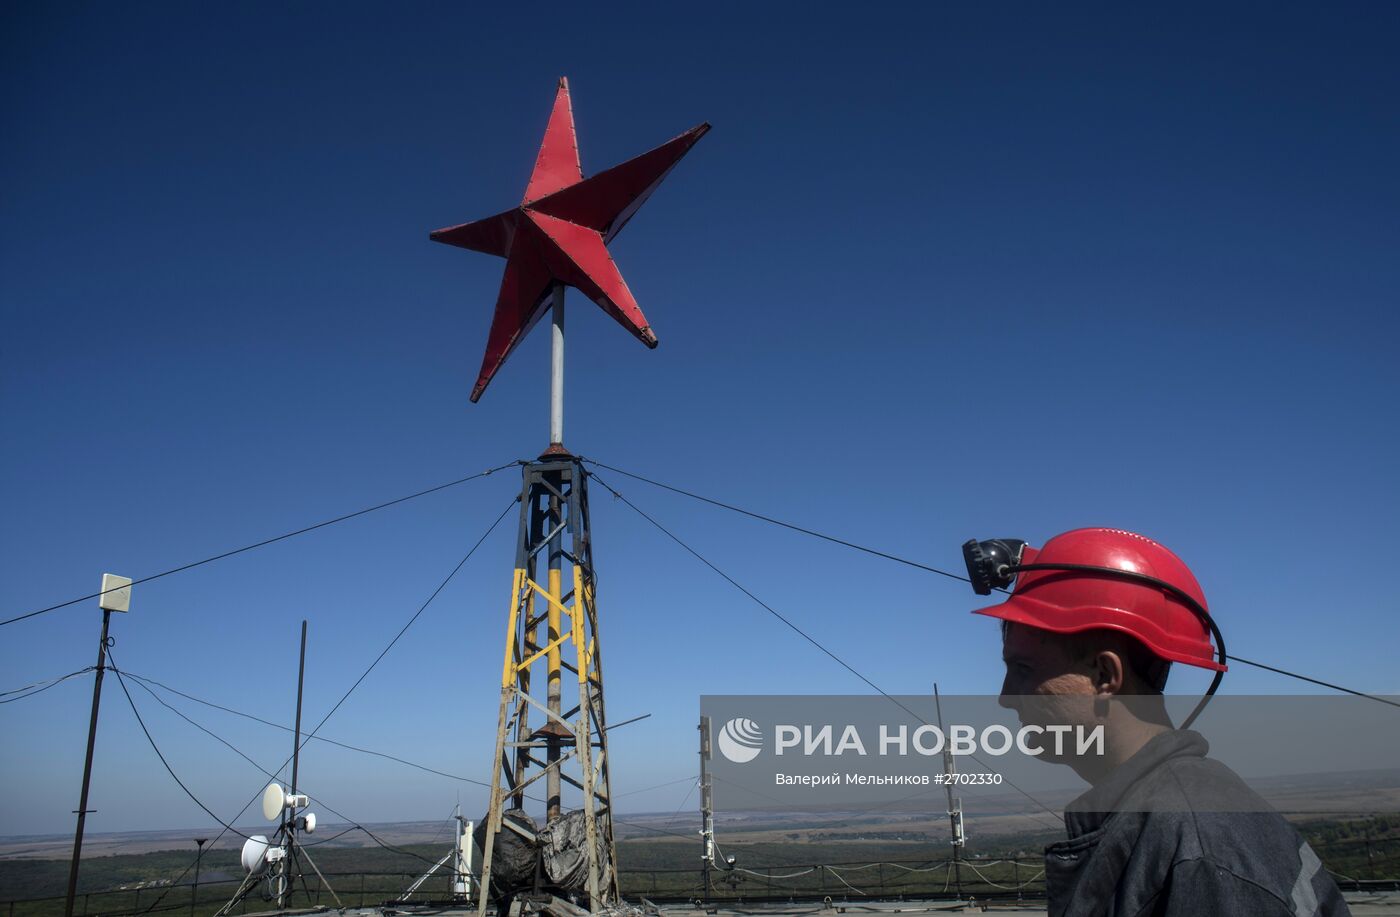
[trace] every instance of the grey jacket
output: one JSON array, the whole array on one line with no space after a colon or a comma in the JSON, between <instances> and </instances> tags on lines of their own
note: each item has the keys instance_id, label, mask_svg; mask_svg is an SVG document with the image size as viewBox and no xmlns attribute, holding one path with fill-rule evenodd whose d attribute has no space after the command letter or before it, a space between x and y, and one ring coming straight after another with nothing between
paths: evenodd
<instances>
[{"instance_id":1,"label":"grey jacket","mask_svg":"<svg viewBox=\"0 0 1400 917\"><path fill-rule=\"evenodd\" d=\"M1050 917L1214 917L1218 915L1258 915L1262 917L1330 917L1350 914L1341 894L1311 848L1287 822L1225 765L1205 757L1209 744L1197 732L1177 730L1157 735L1115 772L1069 805L1064 816L1069 839L1046 848L1046 877Z\"/></svg>"}]
</instances>

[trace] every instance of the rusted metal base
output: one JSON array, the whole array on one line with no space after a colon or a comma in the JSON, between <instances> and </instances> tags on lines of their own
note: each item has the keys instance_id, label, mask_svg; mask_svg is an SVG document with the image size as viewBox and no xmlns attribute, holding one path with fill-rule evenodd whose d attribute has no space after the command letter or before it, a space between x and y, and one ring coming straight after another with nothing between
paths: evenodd
<instances>
[{"instance_id":1,"label":"rusted metal base","mask_svg":"<svg viewBox=\"0 0 1400 917\"><path fill-rule=\"evenodd\" d=\"M572 453L560 442L552 442L548 447L539 457L538 461L545 462L563 459L573 459Z\"/></svg>"}]
</instances>

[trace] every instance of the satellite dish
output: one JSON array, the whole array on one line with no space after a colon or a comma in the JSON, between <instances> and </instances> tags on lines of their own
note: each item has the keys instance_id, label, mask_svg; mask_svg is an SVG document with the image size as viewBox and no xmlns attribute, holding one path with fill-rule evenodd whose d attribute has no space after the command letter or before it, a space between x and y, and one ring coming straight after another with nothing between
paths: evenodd
<instances>
[{"instance_id":1,"label":"satellite dish","mask_svg":"<svg viewBox=\"0 0 1400 917\"><path fill-rule=\"evenodd\" d=\"M316 827L317 821L315 813L308 812L301 818L303 831L308 834L314 833Z\"/></svg>"},{"instance_id":2,"label":"satellite dish","mask_svg":"<svg viewBox=\"0 0 1400 917\"><path fill-rule=\"evenodd\" d=\"M259 835L250 837L243 846L241 856L241 862L245 872L255 876L261 874L266 867L266 854L269 848L269 842L267 838Z\"/></svg>"},{"instance_id":3,"label":"satellite dish","mask_svg":"<svg viewBox=\"0 0 1400 917\"><path fill-rule=\"evenodd\" d=\"M263 797L262 809L265 818L270 821L279 820L286 803L286 793L280 784L274 783L268 786Z\"/></svg>"}]
</instances>

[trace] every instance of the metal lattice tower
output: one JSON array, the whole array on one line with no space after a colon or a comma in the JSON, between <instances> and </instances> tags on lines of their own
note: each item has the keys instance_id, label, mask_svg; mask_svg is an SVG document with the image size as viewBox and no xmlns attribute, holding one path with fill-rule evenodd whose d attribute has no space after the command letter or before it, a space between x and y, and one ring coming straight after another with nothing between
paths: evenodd
<instances>
[{"instance_id":1,"label":"metal lattice tower","mask_svg":"<svg viewBox=\"0 0 1400 917\"><path fill-rule=\"evenodd\" d=\"M490 805L486 820L478 914L485 914L495 841L500 832L522 830L505 817L507 810L524 809L526 789L545 782L546 828L566 813L563 790L566 784L576 792L586 831L587 893L592 910L619 900L613 829L603 681L590 536L586 476L577 458L561 454L524 466L519 531L504 654Z\"/></svg>"}]
</instances>

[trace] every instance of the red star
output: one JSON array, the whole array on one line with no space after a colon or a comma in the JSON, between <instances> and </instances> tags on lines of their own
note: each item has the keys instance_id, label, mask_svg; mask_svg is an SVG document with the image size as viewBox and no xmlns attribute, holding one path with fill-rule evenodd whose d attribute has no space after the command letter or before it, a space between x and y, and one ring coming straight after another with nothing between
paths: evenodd
<instances>
[{"instance_id":1,"label":"red star","mask_svg":"<svg viewBox=\"0 0 1400 917\"><path fill-rule=\"evenodd\" d=\"M508 258L479 375L470 397L475 403L503 363L547 310L555 282L578 288L648 347L656 347L657 339L605 248L681 158L711 127L704 122L657 148L584 180L580 166L567 80L561 78L549 122L521 205L493 217L431 232L432 240Z\"/></svg>"}]
</instances>

